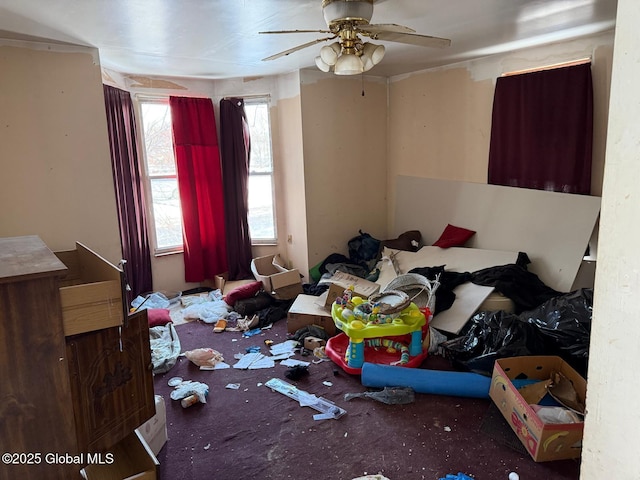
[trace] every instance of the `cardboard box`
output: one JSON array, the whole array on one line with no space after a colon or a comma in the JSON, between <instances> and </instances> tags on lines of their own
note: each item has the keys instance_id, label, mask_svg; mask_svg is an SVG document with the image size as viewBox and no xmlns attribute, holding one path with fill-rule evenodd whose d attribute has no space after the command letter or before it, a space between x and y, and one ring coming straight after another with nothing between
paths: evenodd
<instances>
[{"instance_id":1,"label":"cardboard box","mask_svg":"<svg viewBox=\"0 0 640 480\"><path fill-rule=\"evenodd\" d=\"M311 295L299 294L289 309L287 317L287 329L288 333L294 333L299 329L309 325L316 325L322 327L329 336L337 334L335 324L330 313L322 306L316 303L318 297Z\"/></svg>"},{"instance_id":2,"label":"cardboard box","mask_svg":"<svg viewBox=\"0 0 640 480\"><path fill-rule=\"evenodd\" d=\"M353 285L354 289L354 295L361 297L365 299L379 291L380 285L357 276L338 271L329 279L327 281L330 285L326 299L325 306L330 309L336 298L341 297L346 289Z\"/></svg>"},{"instance_id":3,"label":"cardboard box","mask_svg":"<svg viewBox=\"0 0 640 480\"><path fill-rule=\"evenodd\" d=\"M315 348L326 346L326 340L316 337L312 336L308 336L304 338L304 340L303 345L305 349L310 350L315 350Z\"/></svg>"},{"instance_id":4,"label":"cardboard box","mask_svg":"<svg viewBox=\"0 0 640 480\"><path fill-rule=\"evenodd\" d=\"M299 271L296 269L289 270L283 266L279 255L270 255L254 258L251 263L251 269L256 279L262 282L264 290L278 299L286 300L296 298L297 295L303 291L301 277Z\"/></svg>"},{"instance_id":5,"label":"cardboard box","mask_svg":"<svg viewBox=\"0 0 640 480\"><path fill-rule=\"evenodd\" d=\"M90 463L80 471L82 477L87 480L156 480L159 462L141 435L137 432L133 432L102 455L101 462Z\"/></svg>"},{"instance_id":6,"label":"cardboard box","mask_svg":"<svg viewBox=\"0 0 640 480\"><path fill-rule=\"evenodd\" d=\"M557 373L562 374L572 385L578 400L583 404L586 396L586 381L569 365L558 356L524 356L499 359L495 362L489 395L531 456L537 462L576 458L580 457L584 422L574 423L545 424L530 405L538 403L546 393L545 382L550 380ZM542 381L516 390L511 380L516 379L533 379Z\"/></svg>"},{"instance_id":7,"label":"cardboard box","mask_svg":"<svg viewBox=\"0 0 640 480\"><path fill-rule=\"evenodd\" d=\"M136 432L141 434L149 446L156 457L165 444L168 438L166 420L166 409L165 402L162 396L158 395L155 395L155 405L156 413L153 417L136 429Z\"/></svg>"}]
</instances>

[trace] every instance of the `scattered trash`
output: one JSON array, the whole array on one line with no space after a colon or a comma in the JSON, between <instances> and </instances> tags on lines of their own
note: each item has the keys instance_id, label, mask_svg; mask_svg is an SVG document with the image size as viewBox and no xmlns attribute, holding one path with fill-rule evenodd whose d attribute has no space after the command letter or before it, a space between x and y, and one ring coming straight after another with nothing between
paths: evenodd
<instances>
[{"instance_id":1,"label":"scattered trash","mask_svg":"<svg viewBox=\"0 0 640 480\"><path fill-rule=\"evenodd\" d=\"M510 472L508 478L508 480L519 480L520 477L519 476L516 472Z\"/></svg>"},{"instance_id":2,"label":"scattered trash","mask_svg":"<svg viewBox=\"0 0 640 480\"><path fill-rule=\"evenodd\" d=\"M253 353L260 352L260 347L258 346L251 346L249 347L248 347L244 350L248 353Z\"/></svg>"},{"instance_id":3,"label":"scattered trash","mask_svg":"<svg viewBox=\"0 0 640 480\"><path fill-rule=\"evenodd\" d=\"M281 365L288 366L288 367L301 366L309 366L311 362L307 362L299 360L288 358L282 361L281 360Z\"/></svg>"},{"instance_id":4,"label":"scattered trash","mask_svg":"<svg viewBox=\"0 0 640 480\"><path fill-rule=\"evenodd\" d=\"M209 443L202 448L205 450L206 450L210 449L211 445L210 443Z\"/></svg>"},{"instance_id":5,"label":"scattered trash","mask_svg":"<svg viewBox=\"0 0 640 480\"><path fill-rule=\"evenodd\" d=\"M210 348L198 348L184 352L185 357L196 365L200 367L206 366L209 367L214 367L218 363L224 360L222 354L217 351Z\"/></svg>"},{"instance_id":6,"label":"scattered trash","mask_svg":"<svg viewBox=\"0 0 640 480\"><path fill-rule=\"evenodd\" d=\"M186 397L181 400L181 404L182 408L187 408L197 403L199 403L199 399L197 395L193 394Z\"/></svg>"},{"instance_id":7,"label":"scattered trash","mask_svg":"<svg viewBox=\"0 0 640 480\"><path fill-rule=\"evenodd\" d=\"M271 347L274 343L273 340L267 339L265 339L264 342L267 347Z\"/></svg>"},{"instance_id":8,"label":"scattered trash","mask_svg":"<svg viewBox=\"0 0 640 480\"><path fill-rule=\"evenodd\" d=\"M193 395L196 396L198 401L202 403L206 403L206 398L209 392L209 387L205 383L190 381L182 381L181 383L175 386L174 391L171 391L170 398L174 400L181 400Z\"/></svg>"},{"instance_id":9,"label":"scattered trash","mask_svg":"<svg viewBox=\"0 0 640 480\"><path fill-rule=\"evenodd\" d=\"M271 368L275 366L275 363L273 359L266 356L258 352L250 353L243 355L237 363L233 365L233 368L240 369L256 369Z\"/></svg>"},{"instance_id":10,"label":"scattered trash","mask_svg":"<svg viewBox=\"0 0 640 480\"><path fill-rule=\"evenodd\" d=\"M354 398L370 398L386 404L407 404L415 401L415 394L413 389L402 387L385 387L380 391L370 391L358 393L346 393L343 398L348 401Z\"/></svg>"},{"instance_id":11,"label":"scattered trash","mask_svg":"<svg viewBox=\"0 0 640 480\"><path fill-rule=\"evenodd\" d=\"M327 386L328 387L334 386L333 385L333 383L329 381L323 381L323 385Z\"/></svg>"},{"instance_id":12,"label":"scattered trash","mask_svg":"<svg viewBox=\"0 0 640 480\"><path fill-rule=\"evenodd\" d=\"M167 385L170 386L174 387L178 385L183 382L183 378L181 377L173 377L168 380Z\"/></svg>"},{"instance_id":13,"label":"scattered trash","mask_svg":"<svg viewBox=\"0 0 640 480\"><path fill-rule=\"evenodd\" d=\"M453 431L452 430L451 427L447 426L445 426L444 429L444 431L449 432Z\"/></svg>"},{"instance_id":14,"label":"scattered trash","mask_svg":"<svg viewBox=\"0 0 640 480\"><path fill-rule=\"evenodd\" d=\"M215 323L214 330L213 328L214 333L220 333L224 331L227 327L227 322L225 319L221 318Z\"/></svg>"},{"instance_id":15,"label":"scattered trash","mask_svg":"<svg viewBox=\"0 0 640 480\"><path fill-rule=\"evenodd\" d=\"M333 418L333 414L329 413L325 414L315 414L313 415L313 419L317 421L318 420L322 420L331 419Z\"/></svg>"},{"instance_id":16,"label":"scattered trash","mask_svg":"<svg viewBox=\"0 0 640 480\"><path fill-rule=\"evenodd\" d=\"M225 386L225 388L229 389L233 389L238 390L240 388L240 384L234 384L230 383Z\"/></svg>"},{"instance_id":17,"label":"scattered trash","mask_svg":"<svg viewBox=\"0 0 640 480\"><path fill-rule=\"evenodd\" d=\"M319 360L313 360L313 363L316 364L326 361L330 361L330 360L326 354L324 345L320 347L317 347L313 349L313 355Z\"/></svg>"},{"instance_id":18,"label":"scattered trash","mask_svg":"<svg viewBox=\"0 0 640 480\"><path fill-rule=\"evenodd\" d=\"M278 344L271 345L270 350L271 355L278 355L286 353L292 355L295 353L295 349L300 344L294 340L288 340Z\"/></svg>"},{"instance_id":19,"label":"scattered trash","mask_svg":"<svg viewBox=\"0 0 640 480\"><path fill-rule=\"evenodd\" d=\"M218 363L214 366L200 366L199 369L202 370L219 370L231 368L230 365L224 362L219 362L221 363Z\"/></svg>"},{"instance_id":20,"label":"scattered trash","mask_svg":"<svg viewBox=\"0 0 640 480\"><path fill-rule=\"evenodd\" d=\"M146 309L161 308L166 309L170 307L170 302L168 298L163 293L159 292L155 292L150 294L145 297L141 296L136 297L131 303L131 305L135 311Z\"/></svg>"},{"instance_id":21,"label":"scattered trash","mask_svg":"<svg viewBox=\"0 0 640 480\"><path fill-rule=\"evenodd\" d=\"M444 477L442 477L438 480L475 480L471 477L463 473L460 472L456 475L452 474L448 474Z\"/></svg>"},{"instance_id":22,"label":"scattered trash","mask_svg":"<svg viewBox=\"0 0 640 480\"><path fill-rule=\"evenodd\" d=\"M285 373L286 377L291 380L298 380L305 376L309 374L308 366L302 365L295 365L291 367Z\"/></svg>"},{"instance_id":23,"label":"scattered trash","mask_svg":"<svg viewBox=\"0 0 640 480\"><path fill-rule=\"evenodd\" d=\"M261 333L261 329L258 328L244 332L242 336L247 338L250 337L257 335Z\"/></svg>"},{"instance_id":24,"label":"scattered trash","mask_svg":"<svg viewBox=\"0 0 640 480\"><path fill-rule=\"evenodd\" d=\"M353 480L390 480L390 479L381 474L371 475L364 474L366 475L352 479Z\"/></svg>"},{"instance_id":25,"label":"scattered trash","mask_svg":"<svg viewBox=\"0 0 640 480\"><path fill-rule=\"evenodd\" d=\"M272 389L299 402L300 406L308 406L324 414L330 415L322 418L337 419L347 412L328 400L308 393L280 379L272 378L265 385Z\"/></svg>"}]
</instances>

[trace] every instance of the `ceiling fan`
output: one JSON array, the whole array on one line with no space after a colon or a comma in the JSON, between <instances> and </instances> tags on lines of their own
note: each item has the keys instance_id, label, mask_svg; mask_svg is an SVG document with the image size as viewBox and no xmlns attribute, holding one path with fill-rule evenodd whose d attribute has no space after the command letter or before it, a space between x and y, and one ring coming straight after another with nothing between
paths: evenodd
<instances>
[{"instance_id":1,"label":"ceiling fan","mask_svg":"<svg viewBox=\"0 0 640 480\"><path fill-rule=\"evenodd\" d=\"M364 40L360 37L367 37L373 40L381 40L427 47L445 48L452 42L448 39L417 34L411 28L395 24L370 24L373 12L373 0L322 0L322 9L328 30L289 30L258 32L262 34L314 33L324 33L330 35L294 47L263 59L265 61L274 60L319 43L337 39L336 41L321 48L320 55L316 57L315 62L319 69L325 72L331 71L337 75L352 75L366 72L382 60L386 48L382 45L376 45Z\"/></svg>"}]
</instances>

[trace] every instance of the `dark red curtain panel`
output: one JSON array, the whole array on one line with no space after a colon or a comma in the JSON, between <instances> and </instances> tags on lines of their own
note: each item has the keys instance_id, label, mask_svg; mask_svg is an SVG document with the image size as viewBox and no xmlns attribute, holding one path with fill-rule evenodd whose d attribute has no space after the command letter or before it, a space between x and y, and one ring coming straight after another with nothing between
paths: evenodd
<instances>
[{"instance_id":1,"label":"dark red curtain panel","mask_svg":"<svg viewBox=\"0 0 640 480\"><path fill-rule=\"evenodd\" d=\"M221 150L223 171L226 223L228 253L229 279L234 280L253 278L250 266L252 258L251 241L248 220L248 181L249 175L250 141L249 130L244 109L244 102L242 98L221 99L220 110Z\"/></svg>"},{"instance_id":2,"label":"dark red curtain panel","mask_svg":"<svg viewBox=\"0 0 640 480\"><path fill-rule=\"evenodd\" d=\"M490 147L488 180L490 184L513 186L570 193L589 194L591 185L593 102L591 66L587 64L498 78L494 98Z\"/></svg>"},{"instance_id":3,"label":"dark red curtain panel","mask_svg":"<svg viewBox=\"0 0 640 480\"><path fill-rule=\"evenodd\" d=\"M104 84L103 87L113 174L123 255L126 262L124 269L127 281L130 289L127 293L128 304L138 295L152 290L151 256L148 236L145 200L140 174L135 116L130 93Z\"/></svg>"},{"instance_id":4,"label":"dark red curtain panel","mask_svg":"<svg viewBox=\"0 0 640 480\"><path fill-rule=\"evenodd\" d=\"M172 124L179 190L183 217L183 225L185 282L200 282L227 271L227 256L225 232L224 206L220 158L213 105L210 98L202 98L170 97Z\"/></svg>"}]
</instances>

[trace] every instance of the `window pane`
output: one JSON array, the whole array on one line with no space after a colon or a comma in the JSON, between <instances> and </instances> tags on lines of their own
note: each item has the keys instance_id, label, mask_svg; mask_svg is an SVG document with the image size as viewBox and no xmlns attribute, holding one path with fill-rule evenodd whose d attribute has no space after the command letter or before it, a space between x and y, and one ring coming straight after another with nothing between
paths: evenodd
<instances>
[{"instance_id":1,"label":"window pane","mask_svg":"<svg viewBox=\"0 0 640 480\"><path fill-rule=\"evenodd\" d=\"M273 212L272 179L271 175L249 175L249 194L248 198L249 208L248 220L251 238L255 240L275 239L274 217Z\"/></svg>"},{"instance_id":2,"label":"window pane","mask_svg":"<svg viewBox=\"0 0 640 480\"><path fill-rule=\"evenodd\" d=\"M182 246L183 242L182 235L181 207L178 192L177 178L159 179L150 179L157 245L157 249L164 249L174 247L178 245Z\"/></svg>"},{"instance_id":3,"label":"window pane","mask_svg":"<svg viewBox=\"0 0 640 480\"><path fill-rule=\"evenodd\" d=\"M271 147L270 140L270 129L267 103L262 103L258 104L245 104L245 112L250 131L251 143L251 149L250 168L251 172L264 173L272 173Z\"/></svg>"},{"instance_id":4,"label":"window pane","mask_svg":"<svg viewBox=\"0 0 640 480\"><path fill-rule=\"evenodd\" d=\"M148 176L161 175L175 175L176 171L174 157L173 147L170 109L168 103L150 103L146 102L141 104L145 145L147 157Z\"/></svg>"}]
</instances>

